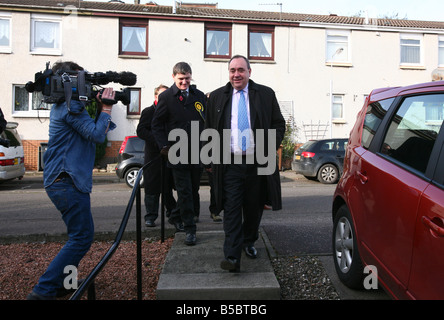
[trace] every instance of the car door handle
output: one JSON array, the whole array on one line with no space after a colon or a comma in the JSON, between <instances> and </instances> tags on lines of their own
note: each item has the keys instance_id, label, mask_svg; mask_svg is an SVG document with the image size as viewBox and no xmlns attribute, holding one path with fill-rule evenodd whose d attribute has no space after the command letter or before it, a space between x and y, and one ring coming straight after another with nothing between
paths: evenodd
<instances>
[{"instance_id":1,"label":"car door handle","mask_svg":"<svg viewBox=\"0 0 444 320\"><path fill-rule=\"evenodd\" d=\"M357 171L357 174L362 184L364 184L368 182L368 176L367 178L366 174L362 173L359 171Z\"/></svg>"},{"instance_id":2,"label":"car door handle","mask_svg":"<svg viewBox=\"0 0 444 320\"><path fill-rule=\"evenodd\" d=\"M430 217L423 216L422 219L423 224L427 227L433 231L433 234L439 237L444 237L444 228L442 227L443 223L441 219L437 217L432 219L428 218Z\"/></svg>"}]
</instances>

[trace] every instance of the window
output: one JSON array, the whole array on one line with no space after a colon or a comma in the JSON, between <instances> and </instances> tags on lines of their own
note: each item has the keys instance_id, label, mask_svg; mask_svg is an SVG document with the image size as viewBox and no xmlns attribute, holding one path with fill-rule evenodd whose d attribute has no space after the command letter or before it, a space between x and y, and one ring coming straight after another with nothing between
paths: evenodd
<instances>
[{"instance_id":1,"label":"window","mask_svg":"<svg viewBox=\"0 0 444 320\"><path fill-rule=\"evenodd\" d=\"M0 52L5 53L10 53L12 52L11 47L11 17L7 15L0 14Z\"/></svg>"},{"instance_id":2,"label":"window","mask_svg":"<svg viewBox=\"0 0 444 320\"><path fill-rule=\"evenodd\" d=\"M31 52L38 54L46 54L61 55L61 18L59 17L34 14L31 17Z\"/></svg>"},{"instance_id":3,"label":"window","mask_svg":"<svg viewBox=\"0 0 444 320\"><path fill-rule=\"evenodd\" d=\"M24 85L13 85L13 116L28 116L32 117L37 116L49 116L49 111L52 105L43 102L43 96L41 92L36 92L30 93L26 90Z\"/></svg>"},{"instance_id":4,"label":"window","mask_svg":"<svg viewBox=\"0 0 444 320\"><path fill-rule=\"evenodd\" d=\"M119 55L125 55L148 56L148 20L133 20L121 19L120 22L120 38Z\"/></svg>"},{"instance_id":5,"label":"window","mask_svg":"<svg viewBox=\"0 0 444 320\"><path fill-rule=\"evenodd\" d=\"M249 60L274 60L274 26L249 26Z\"/></svg>"},{"instance_id":6,"label":"window","mask_svg":"<svg viewBox=\"0 0 444 320\"><path fill-rule=\"evenodd\" d=\"M422 35L408 34L401 34L400 39L400 47L401 53L400 59L401 65L408 66L417 66L422 65Z\"/></svg>"},{"instance_id":7,"label":"window","mask_svg":"<svg viewBox=\"0 0 444 320\"><path fill-rule=\"evenodd\" d=\"M130 97L131 101L129 105L127 107L127 115L140 115L141 106L140 101L141 93L141 89L139 88L130 88Z\"/></svg>"},{"instance_id":8,"label":"window","mask_svg":"<svg viewBox=\"0 0 444 320\"><path fill-rule=\"evenodd\" d=\"M438 64L441 68L442 67L444 66L444 36L440 36L439 38L438 47Z\"/></svg>"},{"instance_id":9,"label":"window","mask_svg":"<svg viewBox=\"0 0 444 320\"><path fill-rule=\"evenodd\" d=\"M326 37L326 63L331 65L339 63L339 64L344 63L351 63L350 54L349 44L350 38L350 31L336 30L327 30Z\"/></svg>"},{"instance_id":10,"label":"window","mask_svg":"<svg viewBox=\"0 0 444 320\"><path fill-rule=\"evenodd\" d=\"M444 95L440 94L434 95L428 95L409 97L404 100L392 120L386 135L381 153L385 154L389 157L420 172L425 173L429 159L443 121L442 117L433 124L428 123L426 116L428 107L433 106L444 106Z\"/></svg>"},{"instance_id":11,"label":"window","mask_svg":"<svg viewBox=\"0 0 444 320\"><path fill-rule=\"evenodd\" d=\"M343 111L343 95L333 95L332 100L332 119L342 119L344 118Z\"/></svg>"},{"instance_id":12,"label":"window","mask_svg":"<svg viewBox=\"0 0 444 320\"><path fill-rule=\"evenodd\" d=\"M206 23L205 28L205 58L231 58L231 32L232 28L231 24Z\"/></svg>"},{"instance_id":13,"label":"window","mask_svg":"<svg viewBox=\"0 0 444 320\"><path fill-rule=\"evenodd\" d=\"M373 103L368 106L364 122L362 137L362 146L366 149L368 149L384 117L395 98L391 98L389 99L383 100Z\"/></svg>"}]
</instances>

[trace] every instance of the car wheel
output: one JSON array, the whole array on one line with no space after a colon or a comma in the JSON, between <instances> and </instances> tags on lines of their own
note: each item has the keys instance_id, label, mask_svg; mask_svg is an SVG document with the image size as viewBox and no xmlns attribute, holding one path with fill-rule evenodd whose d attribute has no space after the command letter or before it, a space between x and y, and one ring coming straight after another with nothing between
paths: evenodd
<instances>
[{"instance_id":1,"label":"car wheel","mask_svg":"<svg viewBox=\"0 0 444 320\"><path fill-rule=\"evenodd\" d=\"M317 177L320 182L326 184L331 184L336 183L339 177L339 172L335 165L330 164L326 164L322 166L318 172L318 176Z\"/></svg>"},{"instance_id":2,"label":"car wheel","mask_svg":"<svg viewBox=\"0 0 444 320\"><path fill-rule=\"evenodd\" d=\"M339 208L334 220L333 233L332 239L334 262L335 268L339 278L347 287L354 289L363 289L364 273L364 268L358 250L354 226L347 206L344 205Z\"/></svg>"},{"instance_id":3,"label":"car wheel","mask_svg":"<svg viewBox=\"0 0 444 320\"><path fill-rule=\"evenodd\" d=\"M133 188L140 168L134 167L132 168L131 168L127 171L126 172L124 176L124 179L127 185L131 188ZM143 186L143 176L140 182L141 186Z\"/></svg>"}]
</instances>

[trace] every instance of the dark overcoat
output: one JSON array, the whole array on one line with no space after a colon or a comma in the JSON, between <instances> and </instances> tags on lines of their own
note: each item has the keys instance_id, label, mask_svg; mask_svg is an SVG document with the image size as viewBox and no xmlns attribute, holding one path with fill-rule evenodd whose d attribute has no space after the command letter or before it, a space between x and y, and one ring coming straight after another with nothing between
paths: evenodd
<instances>
[{"instance_id":1,"label":"dark overcoat","mask_svg":"<svg viewBox=\"0 0 444 320\"><path fill-rule=\"evenodd\" d=\"M264 129L265 133L265 149L268 144L268 140L267 129L276 129L276 149L279 148L284 136L286 125L274 92L271 88L256 83L250 79L249 86L249 94L251 125L253 130ZM211 92L207 105L206 118L206 128L216 129L219 133L221 140L223 135L225 112L231 112L231 108L233 89L231 83L227 83L225 86ZM266 176L266 191L268 198L267 200L274 210L280 210L282 206L280 178L277 163L274 173ZM221 158L220 164L212 164L214 179L215 196L217 205L218 212L223 211L223 181L224 165ZM222 142L219 154L222 155Z\"/></svg>"},{"instance_id":2,"label":"dark overcoat","mask_svg":"<svg viewBox=\"0 0 444 320\"><path fill-rule=\"evenodd\" d=\"M139 123L137 127L137 133L138 137L145 141L144 155L144 159L145 164L153 160L153 163L145 169L144 174L145 186L145 190L149 194L156 194L160 193L161 179L160 175L161 169L161 160L159 156L160 150L156 142L152 133L151 124L155 110L156 106L154 104L147 108L142 111Z\"/></svg>"},{"instance_id":3,"label":"dark overcoat","mask_svg":"<svg viewBox=\"0 0 444 320\"><path fill-rule=\"evenodd\" d=\"M206 105L206 98L205 94L194 86L189 86L189 96L185 99L181 96L181 92L174 83L170 88L160 94L157 106L152 122L152 131L157 144L160 149L166 146L171 146L180 140L178 137L175 141L168 141L168 135L174 129L182 129L187 135L189 145L187 150L191 151L191 140L196 138L199 145L199 153L201 144L200 139L200 134L204 128L204 124ZM168 167L200 166L200 163L194 163L191 158L191 152L188 152L189 159L187 163L172 164L168 162ZM192 136L192 122L199 124L198 136Z\"/></svg>"}]
</instances>

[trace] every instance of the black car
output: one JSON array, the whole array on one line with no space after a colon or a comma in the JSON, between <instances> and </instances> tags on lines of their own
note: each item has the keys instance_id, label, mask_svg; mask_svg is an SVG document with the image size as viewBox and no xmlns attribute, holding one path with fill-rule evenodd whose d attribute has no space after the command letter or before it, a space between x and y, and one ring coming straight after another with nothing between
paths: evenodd
<instances>
[{"instance_id":1,"label":"black car","mask_svg":"<svg viewBox=\"0 0 444 320\"><path fill-rule=\"evenodd\" d=\"M144 153L145 141L141 139L137 136L126 136L122 144L117 157L116 174L120 179L124 179L127 185L132 188L137 177L138 173L140 169L144 164ZM201 183L208 183L209 177L204 169L201 178ZM141 185L143 188L143 178L142 176Z\"/></svg>"},{"instance_id":2,"label":"black car","mask_svg":"<svg viewBox=\"0 0 444 320\"><path fill-rule=\"evenodd\" d=\"M120 179L124 179L127 185L132 188L136 179L139 170L144 164L144 151L145 141L136 136L127 136L122 143L121 147L118 154L118 162L116 166L116 174ZM144 181L142 179L141 183Z\"/></svg>"},{"instance_id":3,"label":"black car","mask_svg":"<svg viewBox=\"0 0 444 320\"><path fill-rule=\"evenodd\" d=\"M296 150L293 159L292 168L296 173L304 175L306 178L311 179L315 178L322 183L329 184L337 183L342 173L346 146L348 142L348 139L325 139L323 140L311 140L302 145L299 149Z\"/></svg>"}]
</instances>

